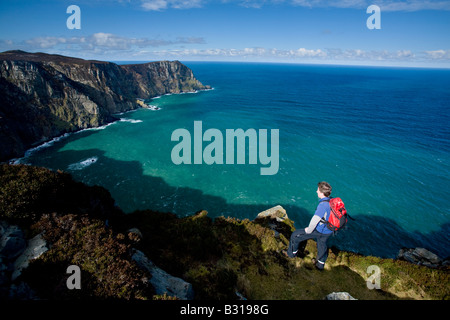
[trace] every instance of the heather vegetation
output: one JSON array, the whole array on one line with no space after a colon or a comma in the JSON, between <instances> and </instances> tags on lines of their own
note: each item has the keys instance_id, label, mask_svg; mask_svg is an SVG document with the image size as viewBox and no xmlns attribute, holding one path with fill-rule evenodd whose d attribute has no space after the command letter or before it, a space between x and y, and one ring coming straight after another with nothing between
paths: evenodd
<instances>
[{"instance_id":1,"label":"heather vegetation","mask_svg":"<svg viewBox=\"0 0 450 320\"><path fill-rule=\"evenodd\" d=\"M96 186L88 186L73 180L69 174L60 171L56 172L42 168L24 165L0 165L0 219L6 219L19 224L29 224L37 221L43 213L51 213L56 212L60 215L69 213L76 214L87 214L92 217L96 217L104 219L121 213L120 209L114 206L114 201L106 189Z\"/></svg>"},{"instance_id":2,"label":"heather vegetation","mask_svg":"<svg viewBox=\"0 0 450 320\"><path fill-rule=\"evenodd\" d=\"M145 299L151 298L152 291L143 281L147 276L134 263L130 258L130 244L125 235L116 233L106 225L107 220L123 213L116 207L108 191L100 187L90 187L74 181L69 174L51 171L43 168L21 165L1 165L0 170L0 219L20 225L30 237L41 232L44 238L50 245L50 249L38 259L34 260L22 275L24 279L37 293L40 298L59 299L71 298L82 299L102 299L106 298ZM67 290L66 283L67 275L66 270L69 265L78 265L82 273L82 290Z\"/></svg>"},{"instance_id":3,"label":"heather vegetation","mask_svg":"<svg viewBox=\"0 0 450 320\"><path fill-rule=\"evenodd\" d=\"M111 298L128 299L149 299L152 295L152 289L145 280L148 276L134 264L129 255L130 247L123 234L116 234L110 229L105 226L103 221L96 219L92 219L85 215L73 215L69 214L61 216L54 214L46 214L32 227L33 231L44 232L44 239L52 244L51 248L40 258L35 261L24 273L24 278L31 287L38 289L40 297L52 299L107 299ZM69 265L75 265L81 268L81 290L68 290L66 284L67 275L66 270Z\"/></svg>"},{"instance_id":4,"label":"heather vegetation","mask_svg":"<svg viewBox=\"0 0 450 320\"><path fill-rule=\"evenodd\" d=\"M253 220L221 217L212 220L204 210L182 219L172 214L147 210L125 214L114 205L114 201L105 189L98 187L90 187L74 181L70 175L41 168L19 165L1 165L0 170L0 219L19 224L29 237L41 233L49 245L49 250L31 263L21 276L40 297L52 299L173 299L166 295L156 295L148 280L151 276L137 266L131 257L132 248L142 251L157 266L174 276L179 277L192 284L196 299L237 299L242 296L248 299L322 299L331 292L348 292L357 299L449 299L449 269L433 269L397 260L366 256L331 248L324 272L313 268L312 258L316 256L316 246L314 241L308 241L306 257L290 259L281 254L281 250L286 248L291 232L295 229L290 219L278 220L266 217ZM81 268L82 290L68 290L66 286L66 269L68 265L77 265ZM381 289L369 289L366 282L368 278L367 268L376 264L381 270ZM140 235L129 232L130 228L138 228Z\"/></svg>"}]
</instances>

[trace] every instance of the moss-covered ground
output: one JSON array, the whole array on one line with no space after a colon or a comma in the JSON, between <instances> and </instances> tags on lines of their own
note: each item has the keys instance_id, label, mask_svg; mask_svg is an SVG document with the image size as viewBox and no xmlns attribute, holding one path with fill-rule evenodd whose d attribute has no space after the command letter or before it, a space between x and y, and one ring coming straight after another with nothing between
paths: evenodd
<instances>
[{"instance_id":1,"label":"moss-covered ground","mask_svg":"<svg viewBox=\"0 0 450 320\"><path fill-rule=\"evenodd\" d=\"M192 283L198 299L237 299L236 291L249 299L267 300L322 299L331 292L349 292L353 297L363 300L394 299L449 299L449 270L440 270L414 265L404 261L367 256L330 248L325 270L321 271L315 269L312 260L317 252L316 242L309 240L306 247L307 255L303 258L287 258L280 252L287 247L293 223L289 220L285 221L285 229L277 236L269 226L268 219L258 219L253 221L222 217L211 220L205 210L187 218L178 218L173 215L148 211L142 211L130 215L121 223L122 227L129 227L138 225L144 236L138 245L155 263L168 272ZM371 265L378 266L380 273L380 289L368 287L367 282L375 272L368 269Z\"/></svg>"}]
</instances>

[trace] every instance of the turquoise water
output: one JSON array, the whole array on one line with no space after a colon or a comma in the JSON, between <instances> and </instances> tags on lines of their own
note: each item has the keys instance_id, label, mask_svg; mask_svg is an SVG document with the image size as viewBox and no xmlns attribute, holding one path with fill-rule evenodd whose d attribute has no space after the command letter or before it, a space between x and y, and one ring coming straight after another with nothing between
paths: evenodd
<instances>
[{"instance_id":1,"label":"turquoise water","mask_svg":"<svg viewBox=\"0 0 450 320\"><path fill-rule=\"evenodd\" d=\"M253 219L260 211L279 204L284 207L297 228L306 227L317 204L316 188L319 181L326 180L333 186L333 195L343 199L349 212L356 220L350 222L348 229L333 238L332 243L340 248L385 257L394 257L401 247L425 247L444 257L450 256L450 216L447 204L450 181L450 70L354 67L301 65L187 62L197 78L215 89L191 94L170 95L151 100L150 104L159 106L161 110L140 110L119 115L122 120L99 129L87 130L67 136L29 154L22 162L68 171L79 181L105 186L125 212L150 208L186 216L204 208L212 218L222 215ZM173 164L171 151L178 142L171 141L172 131L182 127L194 135L194 121L202 121L203 132L214 127L225 135L226 129L279 130L279 169L276 175L260 175L261 163L246 164Z\"/></svg>"}]
</instances>

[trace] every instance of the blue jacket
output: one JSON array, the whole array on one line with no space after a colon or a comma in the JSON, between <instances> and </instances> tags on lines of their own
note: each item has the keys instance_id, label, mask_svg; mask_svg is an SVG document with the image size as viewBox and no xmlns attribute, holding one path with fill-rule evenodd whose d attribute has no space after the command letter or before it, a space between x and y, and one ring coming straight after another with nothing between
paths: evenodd
<instances>
[{"instance_id":1,"label":"blue jacket","mask_svg":"<svg viewBox=\"0 0 450 320\"><path fill-rule=\"evenodd\" d=\"M330 197L323 197L325 198L321 198L314 214L318 216L322 219L327 220L330 214L330 206L328 201L325 200L330 200ZM327 228L326 224L319 222L316 227L317 231L324 234L329 234L333 232Z\"/></svg>"}]
</instances>

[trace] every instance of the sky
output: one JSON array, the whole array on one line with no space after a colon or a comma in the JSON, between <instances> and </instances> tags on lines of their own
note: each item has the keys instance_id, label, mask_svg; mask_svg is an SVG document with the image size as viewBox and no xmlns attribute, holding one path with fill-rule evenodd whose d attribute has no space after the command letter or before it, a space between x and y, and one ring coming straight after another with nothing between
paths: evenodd
<instances>
[{"instance_id":1,"label":"sky","mask_svg":"<svg viewBox=\"0 0 450 320\"><path fill-rule=\"evenodd\" d=\"M17 50L52 53L89 59L112 61L144 61L167 60L194 61L233 61L396 66L450 68L450 0L397 0L391 1L379 0L145 0L50 0L42 1L20 0L1 0L0 5L0 51ZM79 7L79 15L68 9L72 4ZM368 9L371 5L378 5L379 13ZM370 27L378 22L380 28L368 28L368 19ZM71 28L78 22L80 28Z\"/></svg>"}]
</instances>

